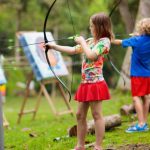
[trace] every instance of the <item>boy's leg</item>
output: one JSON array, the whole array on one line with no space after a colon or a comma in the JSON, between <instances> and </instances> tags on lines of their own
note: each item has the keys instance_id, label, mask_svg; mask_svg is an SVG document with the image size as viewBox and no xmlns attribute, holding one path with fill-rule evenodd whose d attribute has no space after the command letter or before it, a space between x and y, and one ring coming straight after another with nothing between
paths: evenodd
<instances>
[{"instance_id":1,"label":"boy's leg","mask_svg":"<svg viewBox=\"0 0 150 150\"><path fill-rule=\"evenodd\" d=\"M90 104L91 110L95 124L95 130L96 140L95 147L100 148L98 149L102 149L102 141L104 136L105 130L105 125L102 113L102 101L94 101L96 102L91 102Z\"/></svg>"},{"instance_id":2,"label":"boy's leg","mask_svg":"<svg viewBox=\"0 0 150 150\"><path fill-rule=\"evenodd\" d=\"M148 115L149 111L150 103L150 95L146 95L142 97L143 103L143 115L145 123L147 122Z\"/></svg>"},{"instance_id":3,"label":"boy's leg","mask_svg":"<svg viewBox=\"0 0 150 150\"><path fill-rule=\"evenodd\" d=\"M137 96L133 96L133 100L136 111L138 118L138 123L141 127L145 122L143 114L143 105L141 101L141 98Z\"/></svg>"},{"instance_id":4,"label":"boy's leg","mask_svg":"<svg viewBox=\"0 0 150 150\"><path fill-rule=\"evenodd\" d=\"M82 150L84 146L85 142L85 138L87 131L87 127L86 118L89 106L89 103L85 102L87 103L79 102L78 105L78 109L76 114L77 122L77 147L78 147L80 148L81 146L81 150Z\"/></svg>"}]
</instances>

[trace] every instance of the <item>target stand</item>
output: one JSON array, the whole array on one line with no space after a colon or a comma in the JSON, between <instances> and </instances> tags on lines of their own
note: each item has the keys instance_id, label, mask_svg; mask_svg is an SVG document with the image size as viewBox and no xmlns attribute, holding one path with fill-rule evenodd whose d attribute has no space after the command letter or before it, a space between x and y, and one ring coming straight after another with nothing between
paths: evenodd
<instances>
[{"instance_id":1,"label":"target stand","mask_svg":"<svg viewBox=\"0 0 150 150\"><path fill-rule=\"evenodd\" d=\"M70 104L67 99L66 95L62 86L56 79L43 80L39 81L40 87L40 89L38 95L37 101L35 105L34 109L30 110L25 110L25 107L27 103L29 96L30 92L29 87L30 83L33 78L33 73L30 74L32 75L30 75L28 80L27 81L26 89L24 99L21 106L20 111L18 115L18 118L17 123L19 124L21 121L22 116L28 114L33 114L32 119L33 121L35 118L40 105L41 99L41 97L43 94L46 99L51 109L53 114L56 116L67 114L71 114L73 117L74 113L73 110L70 105ZM57 89L58 89L60 93L63 98L63 100L66 106L67 106L67 110L63 111L57 111L57 110L54 103L54 98L53 100L46 88L46 84L47 85L49 84L55 84Z\"/></svg>"}]
</instances>

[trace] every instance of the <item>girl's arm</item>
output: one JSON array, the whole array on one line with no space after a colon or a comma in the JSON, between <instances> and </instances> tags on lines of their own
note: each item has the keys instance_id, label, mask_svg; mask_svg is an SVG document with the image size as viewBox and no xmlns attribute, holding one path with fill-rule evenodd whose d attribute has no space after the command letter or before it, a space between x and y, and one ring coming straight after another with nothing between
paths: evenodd
<instances>
[{"instance_id":1,"label":"girl's arm","mask_svg":"<svg viewBox=\"0 0 150 150\"><path fill-rule=\"evenodd\" d=\"M80 44L86 56L89 60L96 60L97 58L97 54L95 52L91 51L91 50L87 44L85 40L81 35L80 37L76 37L75 39L76 43Z\"/></svg>"},{"instance_id":2,"label":"girl's arm","mask_svg":"<svg viewBox=\"0 0 150 150\"><path fill-rule=\"evenodd\" d=\"M46 45L43 47L48 46L49 49L55 49L56 51L63 52L67 53L71 55L76 54L76 50L75 47L63 46L58 45L53 43L54 44L50 43L46 43L48 44L44 44Z\"/></svg>"},{"instance_id":3,"label":"girl's arm","mask_svg":"<svg viewBox=\"0 0 150 150\"><path fill-rule=\"evenodd\" d=\"M118 39L115 39L111 40L111 43L117 45L121 45L122 44L122 40Z\"/></svg>"}]
</instances>

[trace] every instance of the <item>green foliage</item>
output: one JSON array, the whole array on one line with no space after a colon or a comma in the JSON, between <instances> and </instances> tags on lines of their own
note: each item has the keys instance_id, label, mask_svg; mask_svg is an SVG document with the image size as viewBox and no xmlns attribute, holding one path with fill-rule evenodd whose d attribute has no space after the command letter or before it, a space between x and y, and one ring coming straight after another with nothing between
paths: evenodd
<instances>
[{"instance_id":1,"label":"green foliage","mask_svg":"<svg viewBox=\"0 0 150 150\"><path fill-rule=\"evenodd\" d=\"M89 22L89 18L93 13L101 11L106 11L106 5L104 5L104 0L102 1L98 1L94 0L94 3L89 0L84 0L82 1L82 5L85 7L81 7L81 1L69 1L70 13L67 5L66 0L60 0L62 1L57 1L52 11L48 20L47 29L53 31L54 27L58 27L59 36L62 37L65 32L65 35L74 35L71 23L70 12L77 31L77 33L83 32L87 32L87 30ZM47 1L31 0L33 1L14 1L10 0L4 5L0 6L1 10L0 8L1 13L0 17L2 24L0 28L0 31L5 31L8 33L14 33L16 30L16 21L19 21L19 30L31 30L29 31L35 30L42 31L43 27L43 24L46 13L52 1L51 2ZM17 14L17 9L20 13L20 19L22 20L16 20ZM22 7L19 11L18 7ZM10 10L11 8L11 12L10 14ZM12 24L11 28L10 24ZM85 16L87 17L82 17Z\"/></svg>"},{"instance_id":2,"label":"green foliage","mask_svg":"<svg viewBox=\"0 0 150 150\"><path fill-rule=\"evenodd\" d=\"M66 150L73 149L77 142L76 137L64 138L68 135L67 130L71 127L76 124L76 118L68 114L67 115L57 116L59 117L54 116L48 103L46 99L42 98L41 104L35 120L31 122L32 115L30 114L22 116L21 124L17 124L18 114L20 110L21 104L24 97L14 97L10 96L12 97L7 97L4 107L5 114L10 124L9 128L5 130L5 149L7 150L11 149L20 150L27 150L25 149L34 150ZM128 144L149 143L150 136L149 132L145 133L137 133L129 134L125 133L125 131L131 123L135 122L137 120L132 118L134 116L122 116L122 125L111 130L106 132L105 137L103 141L103 147L107 149L113 148L117 149L118 146ZM124 93L120 91L114 90L116 91L111 91L112 99L109 101L103 101L103 112L104 116L115 114L118 114L122 105L131 103L131 98L130 93ZM54 100L55 105L58 111L62 111L67 109L61 97L56 96ZM27 104L26 108L27 110L32 109L35 105L37 99L36 97L30 98ZM85 140L91 143L95 141L95 135L88 135ZM77 103L73 99L70 104L76 113L77 107ZM92 118L90 111L89 111L87 120L91 120ZM58 141L53 141L56 137L60 137L62 139Z\"/></svg>"},{"instance_id":3,"label":"green foliage","mask_svg":"<svg viewBox=\"0 0 150 150\"><path fill-rule=\"evenodd\" d=\"M41 9L41 7L42 6L38 5L37 0L33 0L28 2L28 7L27 7L25 12L23 14L22 12L21 21L21 27L20 27L21 29L19 30L32 31L42 31L43 27L42 29L44 22L44 17L45 15Z\"/></svg>"},{"instance_id":4,"label":"green foliage","mask_svg":"<svg viewBox=\"0 0 150 150\"><path fill-rule=\"evenodd\" d=\"M2 6L4 5L0 6L0 19L1 21L0 32L4 32L5 31L7 33L13 33L13 35L16 28L15 14L15 10L11 8L9 7L11 6L4 6L6 5ZM10 12L11 10L11 14Z\"/></svg>"},{"instance_id":5,"label":"green foliage","mask_svg":"<svg viewBox=\"0 0 150 150\"><path fill-rule=\"evenodd\" d=\"M93 2L92 0L90 7L88 7L89 9L90 14L89 12L90 16L91 15L97 12L107 12L108 11L107 7L106 2L105 0L101 0L101 1L94 0Z\"/></svg>"},{"instance_id":6,"label":"green foliage","mask_svg":"<svg viewBox=\"0 0 150 150\"><path fill-rule=\"evenodd\" d=\"M26 83L26 76L22 69L16 69L16 68L11 66L10 64L7 69L6 67L5 75L6 73L6 77L8 77L7 80L7 85L6 83L7 91L7 95L13 95L17 92L15 91L20 91L25 89L19 89L21 88L17 87L17 82L21 82Z\"/></svg>"},{"instance_id":7,"label":"green foliage","mask_svg":"<svg viewBox=\"0 0 150 150\"><path fill-rule=\"evenodd\" d=\"M30 122L30 115L22 117L22 123L18 125L16 123L23 98L24 97L11 96L14 94L14 90L20 90L16 85L17 81L26 82L27 71L22 69L18 70L10 69L6 70L6 74L8 82L7 85L7 101L4 107L5 114L10 124L10 128L5 130L5 149L26 150L26 149L35 150L65 150L73 148L76 143L76 137L63 139L54 143L53 138L60 137L67 135L67 129L77 123L75 118L69 115L59 116L57 119L53 114L45 98L43 98L36 120ZM52 11L48 20L47 31L51 31L55 37L55 39L59 38L68 37L77 34L83 34L85 38L90 36L89 29L89 19L92 14L101 11L110 12L114 4L115 0L68 0L70 5L70 12L69 11L67 5L66 0L58 0ZM0 39L7 39L11 38L15 39L15 34L17 30L22 31L42 31L45 17L48 9L52 2L52 0L6 0L5 3L0 3L0 18L1 22L0 31ZM133 122L132 117L128 116L129 117L122 117L123 125L106 133L103 145L105 148L110 147L108 148L116 147L123 144L136 143L148 143L150 137L149 133L135 134L133 135L127 134L123 131ZM119 91L111 91L112 95L112 100L103 102L103 111L105 116L108 115L119 113L119 110L122 105L131 103L131 98L129 93L123 93ZM119 14L118 8L117 7L111 18L114 28L114 32L119 38L123 38L127 37L124 25ZM119 47L112 47L111 52L112 60L120 70L126 50ZM104 75L109 85L114 87L117 81L118 77L111 67L109 63L105 63L104 70ZM77 74L81 69L78 67L74 69L72 92L75 92L80 82L81 74ZM139 0L128 0L130 9L133 15L133 18L135 18ZM61 110L66 108L61 98L57 96L55 99L55 104L58 110ZM27 108L34 108L37 98L30 98ZM65 40L60 42L60 44L67 45L73 45L76 43ZM95 137L89 134L86 139L90 142L94 142ZM0 42L1 48L4 50L9 43ZM72 108L76 111L77 105L74 101L71 101ZM74 33L70 16L71 13L76 33ZM12 51L7 51L4 55L15 55ZM89 114L88 114L88 120L93 117ZM74 61L79 61L80 57L79 57ZM36 136L32 138L31 134Z\"/></svg>"},{"instance_id":8,"label":"green foliage","mask_svg":"<svg viewBox=\"0 0 150 150\"><path fill-rule=\"evenodd\" d=\"M109 14L113 7L116 1L115 0L109 1L111 0L78 0L80 1L74 0L68 0L69 4L70 11L69 11L66 0L58 0L54 6L48 19L47 27L47 31L49 31L53 33L55 39L59 39L64 38L71 36L75 34L80 34L87 38L91 36L89 30L89 19L91 15L98 12L103 11ZM1 3L0 8L0 17L1 23L0 30L0 52L5 55L9 55L13 56L16 50L16 48L10 51L7 47L10 43L1 41L2 39L6 39L6 40L10 38L15 39L15 34L17 30L22 31L43 31L43 26L45 17L48 9L53 1L51 0L22 0L8 0L4 3ZM117 38L123 38L127 37L124 24L123 23L119 12L118 6L111 17L113 25L113 29L115 34ZM113 46L110 51L111 53L112 59L115 65L120 69L123 61L126 50L121 48L122 47ZM109 85L114 87L115 83L116 84L118 76L113 69L110 68L109 64L106 63L104 71L106 80L111 84ZM133 18L135 18L138 7L139 0L129 0L129 7L132 14ZM58 44L67 45L75 45L74 41L63 40L58 42ZM80 61L80 57L76 57L76 60L73 59L73 61ZM110 80L116 81L112 86ZM15 41L10 44L14 45ZM73 26L71 25L73 20ZM73 28L74 25L74 30Z\"/></svg>"},{"instance_id":9,"label":"green foliage","mask_svg":"<svg viewBox=\"0 0 150 150\"><path fill-rule=\"evenodd\" d=\"M79 74L73 73L72 75L73 77L72 90L73 93L75 93L78 87L81 82L81 74Z\"/></svg>"}]
</instances>

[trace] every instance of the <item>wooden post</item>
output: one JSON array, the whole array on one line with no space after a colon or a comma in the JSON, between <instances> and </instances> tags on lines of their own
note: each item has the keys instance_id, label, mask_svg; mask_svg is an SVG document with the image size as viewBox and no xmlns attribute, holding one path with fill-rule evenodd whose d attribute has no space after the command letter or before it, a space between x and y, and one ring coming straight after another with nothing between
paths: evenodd
<instances>
[{"instance_id":1,"label":"wooden post","mask_svg":"<svg viewBox=\"0 0 150 150\"><path fill-rule=\"evenodd\" d=\"M35 111L33 112L33 116L32 120L34 120L37 112L40 105L41 99L42 89L40 87L40 92L39 93L37 102L35 107Z\"/></svg>"},{"instance_id":2,"label":"wooden post","mask_svg":"<svg viewBox=\"0 0 150 150\"><path fill-rule=\"evenodd\" d=\"M30 91L29 89L30 83L33 77L33 72L31 72L31 74L29 76L26 87L26 91L24 99L21 107L20 112L18 115L19 115L17 122L19 124L21 120L23 114L28 113L30 112L24 112L24 110L26 103L27 102Z\"/></svg>"},{"instance_id":3,"label":"wooden post","mask_svg":"<svg viewBox=\"0 0 150 150\"><path fill-rule=\"evenodd\" d=\"M57 114L57 113L54 105L51 98L50 97L44 84L42 83L40 83L42 90L48 102L51 107L52 111L56 116Z\"/></svg>"}]
</instances>

